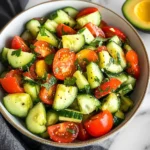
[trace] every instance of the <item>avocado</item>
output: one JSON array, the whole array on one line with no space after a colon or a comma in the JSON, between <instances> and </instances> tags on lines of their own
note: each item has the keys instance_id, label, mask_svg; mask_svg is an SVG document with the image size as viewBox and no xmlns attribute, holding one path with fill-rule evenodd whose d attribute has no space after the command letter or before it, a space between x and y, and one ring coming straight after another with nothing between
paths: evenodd
<instances>
[{"instance_id":1,"label":"avocado","mask_svg":"<svg viewBox=\"0 0 150 150\"><path fill-rule=\"evenodd\" d=\"M150 31L150 0L126 0L122 7L122 11L125 18L134 26L139 29L146 31Z\"/></svg>"}]
</instances>

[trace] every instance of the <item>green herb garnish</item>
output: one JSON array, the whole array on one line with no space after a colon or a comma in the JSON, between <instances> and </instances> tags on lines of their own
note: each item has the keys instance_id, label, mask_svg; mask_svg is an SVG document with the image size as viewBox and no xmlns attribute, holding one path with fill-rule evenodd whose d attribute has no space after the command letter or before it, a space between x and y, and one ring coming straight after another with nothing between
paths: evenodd
<instances>
[{"instance_id":1,"label":"green herb garnish","mask_svg":"<svg viewBox=\"0 0 150 150\"><path fill-rule=\"evenodd\" d=\"M40 30L41 37L42 36L47 36L47 34L45 32L45 28L41 27Z\"/></svg>"},{"instance_id":2,"label":"green herb garnish","mask_svg":"<svg viewBox=\"0 0 150 150\"><path fill-rule=\"evenodd\" d=\"M74 77L68 77L64 80L64 84L69 86L73 86L76 82L76 78Z\"/></svg>"},{"instance_id":3,"label":"green herb garnish","mask_svg":"<svg viewBox=\"0 0 150 150\"><path fill-rule=\"evenodd\" d=\"M30 44L30 49L34 50L34 49L37 47L32 44Z\"/></svg>"},{"instance_id":4,"label":"green herb garnish","mask_svg":"<svg viewBox=\"0 0 150 150\"><path fill-rule=\"evenodd\" d=\"M40 85L44 87L48 90L55 84L56 84L57 80L53 75L49 80L49 81L43 84Z\"/></svg>"},{"instance_id":5,"label":"green herb garnish","mask_svg":"<svg viewBox=\"0 0 150 150\"><path fill-rule=\"evenodd\" d=\"M46 63L46 64L51 65L53 61L54 58L54 54L51 54L47 56L46 57L44 60Z\"/></svg>"},{"instance_id":6,"label":"green herb garnish","mask_svg":"<svg viewBox=\"0 0 150 150\"><path fill-rule=\"evenodd\" d=\"M18 58L20 56L22 49L20 47L20 49L13 51L11 55L14 56L12 55L16 55Z\"/></svg>"},{"instance_id":7,"label":"green herb garnish","mask_svg":"<svg viewBox=\"0 0 150 150\"><path fill-rule=\"evenodd\" d=\"M67 128L67 131L71 133L71 134L75 134L77 132L75 130Z\"/></svg>"}]
</instances>

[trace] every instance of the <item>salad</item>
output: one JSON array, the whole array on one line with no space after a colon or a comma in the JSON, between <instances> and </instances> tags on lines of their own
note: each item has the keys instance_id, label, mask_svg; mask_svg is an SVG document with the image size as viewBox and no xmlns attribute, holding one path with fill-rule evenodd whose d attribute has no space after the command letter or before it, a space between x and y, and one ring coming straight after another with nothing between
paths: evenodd
<instances>
[{"instance_id":1,"label":"salad","mask_svg":"<svg viewBox=\"0 0 150 150\"><path fill-rule=\"evenodd\" d=\"M3 47L1 54L1 61L6 68L0 77L0 83L5 92L3 99L3 103L7 110L13 115L21 119L25 122L27 129L34 134L44 138L49 138L56 142L68 143L77 139L83 141L88 139L105 135L118 125L125 119L125 115L134 105L130 97L130 93L134 90L135 84L139 76L138 54L132 48L127 37L122 31L115 27L109 25L104 21L98 9L93 7L85 8L79 11L69 6L51 13L48 16L40 18L33 18L26 23L23 33L19 36L17 35L13 37L9 47Z\"/></svg>"}]
</instances>

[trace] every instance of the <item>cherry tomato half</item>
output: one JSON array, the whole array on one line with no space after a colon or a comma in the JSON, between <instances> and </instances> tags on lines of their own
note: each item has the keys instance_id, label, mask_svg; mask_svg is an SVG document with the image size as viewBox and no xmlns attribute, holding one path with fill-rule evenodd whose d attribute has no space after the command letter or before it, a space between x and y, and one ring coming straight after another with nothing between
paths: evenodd
<instances>
[{"instance_id":1,"label":"cherry tomato half","mask_svg":"<svg viewBox=\"0 0 150 150\"><path fill-rule=\"evenodd\" d=\"M88 140L91 136L89 134L86 130L83 124L81 123L78 124L79 129L79 133L77 138L82 141Z\"/></svg>"},{"instance_id":2,"label":"cherry tomato half","mask_svg":"<svg viewBox=\"0 0 150 150\"><path fill-rule=\"evenodd\" d=\"M110 80L103 83L97 88L95 90L95 97L99 99L100 98L104 96L105 96L111 92L115 90L121 85L121 81L115 78L111 78Z\"/></svg>"},{"instance_id":3,"label":"cherry tomato half","mask_svg":"<svg viewBox=\"0 0 150 150\"><path fill-rule=\"evenodd\" d=\"M99 27L102 29L104 27L109 25L103 20L101 20Z\"/></svg>"},{"instance_id":4,"label":"cherry tomato half","mask_svg":"<svg viewBox=\"0 0 150 150\"><path fill-rule=\"evenodd\" d=\"M22 38L18 36L14 36L13 40L12 38L11 47L13 49L20 49L21 47L22 51L28 52L29 50L29 48L25 43Z\"/></svg>"},{"instance_id":5,"label":"cherry tomato half","mask_svg":"<svg viewBox=\"0 0 150 150\"><path fill-rule=\"evenodd\" d=\"M92 23L91 22L87 23L84 27L88 28L88 29L92 34L94 37L101 37L105 38L105 35L103 31L101 30L103 29L101 29Z\"/></svg>"},{"instance_id":6,"label":"cherry tomato half","mask_svg":"<svg viewBox=\"0 0 150 150\"><path fill-rule=\"evenodd\" d=\"M57 124L56 124L48 127L47 130L50 137L53 141L61 143L69 143L76 139L77 136L79 131L78 127L75 123L71 122L65 122Z\"/></svg>"},{"instance_id":7,"label":"cherry tomato half","mask_svg":"<svg viewBox=\"0 0 150 150\"><path fill-rule=\"evenodd\" d=\"M0 79L0 82L4 90L9 93L20 93L24 92L23 88L20 86L21 82L21 71L17 70L12 70L6 74L5 77Z\"/></svg>"},{"instance_id":8,"label":"cherry tomato half","mask_svg":"<svg viewBox=\"0 0 150 150\"><path fill-rule=\"evenodd\" d=\"M99 137L109 132L113 126L113 117L111 113L107 110L103 111L96 115L92 117L84 123L85 128L90 135L94 137Z\"/></svg>"},{"instance_id":9,"label":"cherry tomato half","mask_svg":"<svg viewBox=\"0 0 150 150\"><path fill-rule=\"evenodd\" d=\"M123 40L121 41L125 41L126 39L126 35L121 31L117 28L109 26L105 26L101 28L103 29L101 30L103 30L105 34L107 38L108 36L108 38L116 35L121 39Z\"/></svg>"},{"instance_id":10,"label":"cherry tomato half","mask_svg":"<svg viewBox=\"0 0 150 150\"><path fill-rule=\"evenodd\" d=\"M58 79L63 80L67 77L71 77L75 71L75 61L76 57L75 53L66 48L64 48L59 50L58 50L55 55L53 62L53 70L54 76Z\"/></svg>"},{"instance_id":11,"label":"cherry tomato half","mask_svg":"<svg viewBox=\"0 0 150 150\"><path fill-rule=\"evenodd\" d=\"M99 10L98 9L94 7L89 7L87 8L86 8L80 11L76 16L76 18L80 18L81 17L95 12Z\"/></svg>"},{"instance_id":12,"label":"cherry tomato half","mask_svg":"<svg viewBox=\"0 0 150 150\"><path fill-rule=\"evenodd\" d=\"M98 61L98 56L95 51L89 49L85 49L83 50L82 50L76 54L76 59L77 59L79 64L83 70L85 70L87 63L88 60L90 62L91 61L95 62Z\"/></svg>"},{"instance_id":13,"label":"cherry tomato half","mask_svg":"<svg viewBox=\"0 0 150 150\"><path fill-rule=\"evenodd\" d=\"M96 53L98 53L102 51L107 51L107 47L105 46L99 46L96 51Z\"/></svg>"},{"instance_id":14,"label":"cherry tomato half","mask_svg":"<svg viewBox=\"0 0 150 150\"><path fill-rule=\"evenodd\" d=\"M50 43L48 43L44 41L37 41L36 43L35 41L34 47L35 45L34 51L40 55L36 55L38 56L36 57L43 58L47 56L53 52L52 47L51 49L49 44Z\"/></svg>"},{"instance_id":15,"label":"cherry tomato half","mask_svg":"<svg viewBox=\"0 0 150 150\"><path fill-rule=\"evenodd\" d=\"M60 38L62 35L75 34L76 34L76 31L70 27L64 24L59 24L57 27L56 32L57 30L57 34Z\"/></svg>"}]
</instances>

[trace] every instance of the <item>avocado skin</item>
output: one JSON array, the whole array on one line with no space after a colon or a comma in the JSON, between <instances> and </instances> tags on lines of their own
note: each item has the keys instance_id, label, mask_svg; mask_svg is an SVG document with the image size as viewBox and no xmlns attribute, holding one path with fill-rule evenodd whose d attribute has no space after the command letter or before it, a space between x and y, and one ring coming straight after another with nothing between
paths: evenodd
<instances>
[{"instance_id":1,"label":"avocado skin","mask_svg":"<svg viewBox=\"0 0 150 150\"><path fill-rule=\"evenodd\" d=\"M132 3L134 1L134 2L137 1L137 3L141 1L138 0L126 0L122 6L122 13L127 20L137 29L140 31L147 33L150 33L150 24L146 27L148 28L143 27L143 22L141 21L137 22L139 23L134 22L134 20L131 16L130 18L127 12L126 14L126 10L127 4L129 8L130 7L130 3Z\"/></svg>"}]
</instances>

